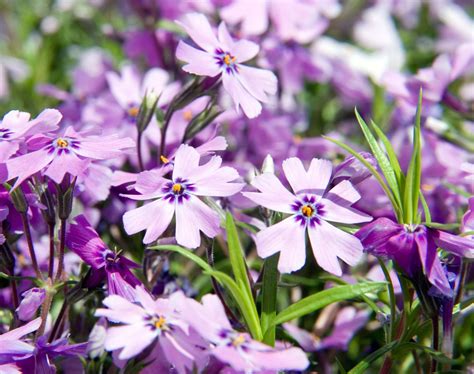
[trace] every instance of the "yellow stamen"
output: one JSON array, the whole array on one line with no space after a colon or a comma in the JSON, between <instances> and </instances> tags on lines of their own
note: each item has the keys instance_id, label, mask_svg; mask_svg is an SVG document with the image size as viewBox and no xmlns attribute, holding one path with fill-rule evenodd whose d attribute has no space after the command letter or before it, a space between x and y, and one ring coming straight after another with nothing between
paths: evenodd
<instances>
[{"instance_id":1,"label":"yellow stamen","mask_svg":"<svg viewBox=\"0 0 474 374\"><path fill-rule=\"evenodd\" d=\"M139 112L139 108L137 107L133 107L127 110L128 114L132 117L137 117Z\"/></svg>"},{"instance_id":2,"label":"yellow stamen","mask_svg":"<svg viewBox=\"0 0 474 374\"><path fill-rule=\"evenodd\" d=\"M66 139L60 138L58 138L56 142L57 146L60 148L64 148L68 147L69 143Z\"/></svg>"},{"instance_id":3,"label":"yellow stamen","mask_svg":"<svg viewBox=\"0 0 474 374\"><path fill-rule=\"evenodd\" d=\"M311 217L314 211L312 207L308 205L306 205L301 208L301 213L307 217Z\"/></svg>"},{"instance_id":4,"label":"yellow stamen","mask_svg":"<svg viewBox=\"0 0 474 374\"><path fill-rule=\"evenodd\" d=\"M191 121L193 117L192 111L191 110L187 110L183 112L183 119L187 121Z\"/></svg>"},{"instance_id":5,"label":"yellow stamen","mask_svg":"<svg viewBox=\"0 0 474 374\"><path fill-rule=\"evenodd\" d=\"M163 328L166 324L166 319L164 317L160 316L156 321L155 319L154 326L158 329L163 329Z\"/></svg>"},{"instance_id":6,"label":"yellow stamen","mask_svg":"<svg viewBox=\"0 0 474 374\"><path fill-rule=\"evenodd\" d=\"M160 159L163 164L165 164L169 163L169 159L163 155L162 156L161 154Z\"/></svg>"},{"instance_id":7,"label":"yellow stamen","mask_svg":"<svg viewBox=\"0 0 474 374\"><path fill-rule=\"evenodd\" d=\"M426 192L430 192L434 190L435 188L435 186L430 184L422 184L422 190Z\"/></svg>"},{"instance_id":8,"label":"yellow stamen","mask_svg":"<svg viewBox=\"0 0 474 374\"><path fill-rule=\"evenodd\" d=\"M230 63L234 63L236 61L236 57L229 55L231 54L226 54L224 57L224 63L228 66L232 64Z\"/></svg>"},{"instance_id":9,"label":"yellow stamen","mask_svg":"<svg viewBox=\"0 0 474 374\"><path fill-rule=\"evenodd\" d=\"M296 144L300 144L302 141L302 137L298 135L294 135L293 138L294 143Z\"/></svg>"},{"instance_id":10,"label":"yellow stamen","mask_svg":"<svg viewBox=\"0 0 474 374\"><path fill-rule=\"evenodd\" d=\"M245 336L243 334L239 334L236 338L233 339L232 344L232 345L236 347L242 345L245 341Z\"/></svg>"},{"instance_id":11,"label":"yellow stamen","mask_svg":"<svg viewBox=\"0 0 474 374\"><path fill-rule=\"evenodd\" d=\"M181 192L182 188L182 185L178 183L174 183L172 187L172 191L175 193L177 193Z\"/></svg>"}]
</instances>

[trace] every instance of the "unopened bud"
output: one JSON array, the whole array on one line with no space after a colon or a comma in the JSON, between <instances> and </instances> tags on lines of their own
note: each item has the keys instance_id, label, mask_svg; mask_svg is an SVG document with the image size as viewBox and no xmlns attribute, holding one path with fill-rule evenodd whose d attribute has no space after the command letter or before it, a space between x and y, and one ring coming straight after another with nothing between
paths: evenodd
<instances>
[{"instance_id":1,"label":"unopened bud","mask_svg":"<svg viewBox=\"0 0 474 374\"><path fill-rule=\"evenodd\" d=\"M142 102L140 106L139 111L137 117L137 128L139 132L142 132L148 127L155 112L157 104L159 97L154 90L151 90L146 92Z\"/></svg>"},{"instance_id":2,"label":"unopened bud","mask_svg":"<svg viewBox=\"0 0 474 374\"><path fill-rule=\"evenodd\" d=\"M269 154L267 154L262 164L261 172L264 173L269 173L274 174L275 172L274 161L271 155Z\"/></svg>"}]
</instances>

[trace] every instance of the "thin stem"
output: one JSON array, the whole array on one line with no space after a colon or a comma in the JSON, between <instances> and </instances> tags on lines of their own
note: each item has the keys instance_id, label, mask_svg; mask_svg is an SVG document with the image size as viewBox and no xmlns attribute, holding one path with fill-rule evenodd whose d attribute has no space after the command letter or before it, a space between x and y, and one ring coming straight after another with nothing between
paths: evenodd
<instances>
[{"instance_id":1,"label":"thin stem","mask_svg":"<svg viewBox=\"0 0 474 374\"><path fill-rule=\"evenodd\" d=\"M464 289L464 286L468 272L469 267L469 263L465 261L463 261L461 271L457 293L454 301L454 305L458 304L461 301Z\"/></svg>"},{"instance_id":2,"label":"thin stem","mask_svg":"<svg viewBox=\"0 0 474 374\"><path fill-rule=\"evenodd\" d=\"M215 277L211 277L211 282L213 286L215 292L218 297L222 303L226 312L227 316L228 315L230 320L234 322L234 324L239 325L240 325L240 323L238 318L234 313L228 306L221 291L217 282L214 278ZM206 251L208 263L211 267L214 267L213 244L213 243L206 246Z\"/></svg>"},{"instance_id":3,"label":"thin stem","mask_svg":"<svg viewBox=\"0 0 474 374\"><path fill-rule=\"evenodd\" d=\"M16 281L15 279L11 279L10 282L11 289L12 295L12 299L14 310L15 310L18 308L19 304L19 299L17 286Z\"/></svg>"},{"instance_id":4,"label":"thin stem","mask_svg":"<svg viewBox=\"0 0 474 374\"><path fill-rule=\"evenodd\" d=\"M49 262L48 273L48 277L52 279L53 278L54 270L54 266L55 248L54 233L55 227L54 223L50 223L49 225L48 223L49 246Z\"/></svg>"},{"instance_id":5,"label":"thin stem","mask_svg":"<svg viewBox=\"0 0 474 374\"><path fill-rule=\"evenodd\" d=\"M416 369L417 373L418 374L423 374L419 357L418 352L417 354L416 350L413 350L412 353Z\"/></svg>"},{"instance_id":6,"label":"thin stem","mask_svg":"<svg viewBox=\"0 0 474 374\"><path fill-rule=\"evenodd\" d=\"M436 315L432 317L432 325L433 329L432 348L437 351L439 350L439 320L437 315ZM433 357L432 361L431 370L432 373L436 372L437 368L437 362Z\"/></svg>"},{"instance_id":7,"label":"thin stem","mask_svg":"<svg viewBox=\"0 0 474 374\"><path fill-rule=\"evenodd\" d=\"M63 303L61 308L54 325L52 329L49 337L48 342L52 342L56 336L58 332L65 314L68 304L67 306L66 298Z\"/></svg>"},{"instance_id":8,"label":"thin stem","mask_svg":"<svg viewBox=\"0 0 474 374\"><path fill-rule=\"evenodd\" d=\"M173 104L170 104L165 114L164 120L163 121L163 125L161 133L161 137L160 148L158 154L158 156L160 164L163 163L161 157L161 156L165 156L166 136L170 121L171 118L175 110Z\"/></svg>"},{"instance_id":9,"label":"thin stem","mask_svg":"<svg viewBox=\"0 0 474 374\"><path fill-rule=\"evenodd\" d=\"M43 279L42 273L41 272L39 268L33 244L28 217L26 212L20 214L23 226L24 232L26 238L29 251L32 263L32 265L38 279Z\"/></svg>"},{"instance_id":10,"label":"thin stem","mask_svg":"<svg viewBox=\"0 0 474 374\"><path fill-rule=\"evenodd\" d=\"M261 322L262 330L264 333L264 337L263 342L274 347L275 341L275 334L276 326L272 323L276 315L277 288L279 277L278 267L279 253L276 253L265 260L263 274L262 293L261 316Z\"/></svg>"},{"instance_id":11,"label":"thin stem","mask_svg":"<svg viewBox=\"0 0 474 374\"><path fill-rule=\"evenodd\" d=\"M384 263L381 259L377 259L380 265L386 279L388 283L387 287L388 287L390 302L390 315L391 313L390 320L391 318L390 324L390 328L389 332L388 343L391 342L395 333L396 306L396 301L394 289L390 274Z\"/></svg>"},{"instance_id":12,"label":"thin stem","mask_svg":"<svg viewBox=\"0 0 474 374\"><path fill-rule=\"evenodd\" d=\"M140 171L142 171L144 170L144 166L142 156L142 146L141 148L142 142L142 136L143 132L142 131L138 131L137 140L137 149L138 163Z\"/></svg>"},{"instance_id":13,"label":"thin stem","mask_svg":"<svg viewBox=\"0 0 474 374\"><path fill-rule=\"evenodd\" d=\"M61 279L64 267L64 256L65 248L66 226L66 219L61 219L60 222L60 239L59 246L58 265L58 269L56 274L55 281L57 281Z\"/></svg>"},{"instance_id":14,"label":"thin stem","mask_svg":"<svg viewBox=\"0 0 474 374\"><path fill-rule=\"evenodd\" d=\"M41 336L44 334L45 329L48 315L52 302L53 297L53 293L47 290L45 299L43 302L41 309L41 323L37 331L35 336L35 340L36 340Z\"/></svg>"}]
</instances>

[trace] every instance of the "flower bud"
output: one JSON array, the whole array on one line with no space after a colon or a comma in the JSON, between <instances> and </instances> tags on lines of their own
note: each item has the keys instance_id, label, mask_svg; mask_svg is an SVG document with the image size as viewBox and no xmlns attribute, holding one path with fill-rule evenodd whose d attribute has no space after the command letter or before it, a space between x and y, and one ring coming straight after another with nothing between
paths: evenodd
<instances>
[{"instance_id":1,"label":"flower bud","mask_svg":"<svg viewBox=\"0 0 474 374\"><path fill-rule=\"evenodd\" d=\"M34 287L26 291L22 294L23 298L20 304L16 310L18 317L21 321L29 321L33 319L38 309L42 304L44 300L47 292L43 289Z\"/></svg>"},{"instance_id":2,"label":"flower bud","mask_svg":"<svg viewBox=\"0 0 474 374\"><path fill-rule=\"evenodd\" d=\"M155 90L151 90L146 92L142 102L140 106L139 111L137 117L137 123L136 121L138 132L142 132L148 127L155 112L157 104L159 97L154 91Z\"/></svg>"},{"instance_id":3,"label":"flower bud","mask_svg":"<svg viewBox=\"0 0 474 374\"><path fill-rule=\"evenodd\" d=\"M261 173L270 173L274 174L275 172L274 161L271 155L269 154L267 154L262 164Z\"/></svg>"}]
</instances>

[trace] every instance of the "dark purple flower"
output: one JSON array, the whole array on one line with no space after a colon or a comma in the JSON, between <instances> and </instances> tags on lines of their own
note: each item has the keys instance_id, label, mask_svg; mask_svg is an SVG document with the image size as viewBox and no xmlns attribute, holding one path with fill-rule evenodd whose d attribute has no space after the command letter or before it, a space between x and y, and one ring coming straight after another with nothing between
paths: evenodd
<instances>
[{"instance_id":1,"label":"dark purple flower","mask_svg":"<svg viewBox=\"0 0 474 374\"><path fill-rule=\"evenodd\" d=\"M392 259L410 278L414 279L420 274L424 273L430 283L442 293L448 296L452 296L452 290L437 253L438 247L448 251L459 257L474 258L474 241L437 230L428 228L423 225L407 225L399 224L387 218L380 218L358 230L356 235L361 241L366 251L377 256L382 256Z\"/></svg>"},{"instance_id":2,"label":"dark purple flower","mask_svg":"<svg viewBox=\"0 0 474 374\"><path fill-rule=\"evenodd\" d=\"M66 245L74 252L82 258L82 260L92 267L91 275L88 282L91 287L99 284L105 277L107 280L108 290L109 294L116 294L133 301L135 296L134 287L142 284L133 274L129 269L139 267L136 263L117 253L110 250L100 238L97 233L84 216L80 215L75 218L75 223L69 225L66 237Z\"/></svg>"}]
</instances>

